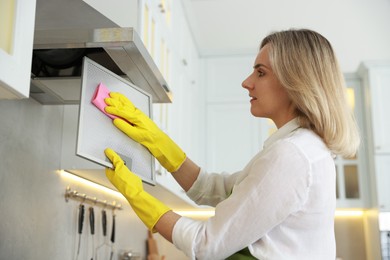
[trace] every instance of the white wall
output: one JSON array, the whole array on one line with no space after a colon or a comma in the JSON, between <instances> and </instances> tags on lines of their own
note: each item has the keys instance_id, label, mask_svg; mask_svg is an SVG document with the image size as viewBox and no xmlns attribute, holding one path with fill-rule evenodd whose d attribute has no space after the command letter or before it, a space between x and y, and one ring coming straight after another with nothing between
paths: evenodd
<instances>
[{"instance_id":1,"label":"white wall","mask_svg":"<svg viewBox=\"0 0 390 260\"><path fill-rule=\"evenodd\" d=\"M261 150L264 137L259 126L265 119L256 118L251 115L248 91L240 86L242 82L251 72L254 60L252 56L248 55L239 55L235 56L225 56L203 59L202 72L205 76L206 104L207 102L205 115L206 119L206 170L214 172L220 172L225 171L231 173L242 169L249 161L253 156Z\"/></svg>"},{"instance_id":2,"label":"white wall","mask_svg":"<svg viewBox=\"0 0 390 260\"><path fill-rule=\"evenodd\" d=\"M335 0L320 1L302 0L298 1L278 0L271 1L259 0L194 1L182 0L186 8L199 52L202 57L255 53L262 38L272 31L293 28L307 28L315 30L326 36L332 44L339 58L344 73L355 72L361 61L368 60L390 59L390 35L389 31L390 21L390 0L345 0L341 1Z\"/></svg>"}]
</instances>

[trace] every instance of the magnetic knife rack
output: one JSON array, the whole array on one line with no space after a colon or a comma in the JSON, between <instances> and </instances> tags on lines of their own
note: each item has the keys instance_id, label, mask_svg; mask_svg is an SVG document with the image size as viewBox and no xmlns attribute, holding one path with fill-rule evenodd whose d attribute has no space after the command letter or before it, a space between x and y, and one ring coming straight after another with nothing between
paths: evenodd
<instances>
[{"instance_id":1,"label":"magnetic knife rack","mask_svg":"<svg viewBox=\"0 0 390 260\"><path fill-rule=\"evenodd\" d=\"M111 204L106 201L108 200L102 200L95 197L92 197L74 190L73 190L68 186L65 191L65 198L66 202L68 202L70 198L71 199L77 200L82 202L83 203L87 203L100 206L104 208L109 208L113 210L121 210L123 209L121 204L117 204L114 200Z\"/></svg>"}]
</instances>

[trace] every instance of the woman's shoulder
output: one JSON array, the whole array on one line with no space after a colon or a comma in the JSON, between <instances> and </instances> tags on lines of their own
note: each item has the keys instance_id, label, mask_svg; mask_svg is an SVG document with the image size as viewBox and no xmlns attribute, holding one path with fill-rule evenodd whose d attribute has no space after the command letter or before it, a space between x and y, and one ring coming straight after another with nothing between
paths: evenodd
<instances>
[{"instance_id":1,"label":"woman's shoulder","mask_svg":"<svg viewBox=\"0 0 390 260\"><path fill-rule=\"evenodd\" d=\"M290 135L284 138L279 140L281 144L291 144L285 146L290 146L290 149L296 149L300 151L303 155L311 161L318 159L318 157L332 157L331 152L324 142L321 137L317 135L314 131L304 128L299 128Z\"/></svg>"}]
</instances>

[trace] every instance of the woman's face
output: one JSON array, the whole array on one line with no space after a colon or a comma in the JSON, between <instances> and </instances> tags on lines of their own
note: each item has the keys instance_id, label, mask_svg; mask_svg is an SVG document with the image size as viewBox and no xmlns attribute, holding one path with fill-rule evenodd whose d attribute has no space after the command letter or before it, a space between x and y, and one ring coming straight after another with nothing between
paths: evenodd
<instances>
[{"instance_id":1,"label":"woman's face","mask_svg":"<svg viewBox=\"0 0 390 260\"><path fill-rule=\"evenodd\" d=\"M286 91L281 84L272 70L268 55L269 47L267 43L259 52L256 58L252 73L242 82L242 87L248 90L249 92L251 107L251 114L258 117L270 118L276 125L279 128L295 117L295 108L289 98Z\"/></svg>"}]
</instances>

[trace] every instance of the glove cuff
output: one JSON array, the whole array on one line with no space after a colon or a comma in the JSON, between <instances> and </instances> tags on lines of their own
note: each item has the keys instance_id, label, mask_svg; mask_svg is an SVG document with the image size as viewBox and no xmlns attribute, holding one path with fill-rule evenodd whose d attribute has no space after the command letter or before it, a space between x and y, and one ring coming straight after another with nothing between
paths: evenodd
<instances>
[{"instance_id":1,"label":"glove cuff","mask_svg":"<svg viewBox=\"0 0 390 260\"><path fill-rule=\"evenodd\" d=\"M171 173L177 171L184 162L186 158L186 155L180 147L166 135L164 133L162 138L158 141L158 145L148 144L144 144L150 151L163 167Z\"/></svg>"},{"instance_id":2,"label":"glove cuff","mask_svg":"<svg viewBox=\"0 0 390 260\"><path fill-rule=\"evenodd\" d=\"M134 211L141 220L150 231L155 232L154 227L160 218L166 213L172 210L147 192L143 191L134 199L128 200L130 204Z\"/></svg>"},{"instance_id":3,"label":"glove cuff","mask_svg":"<svg viewBox=\"0 0 390 260\"><path fill-rule=\"evenodd\" d=\"M160 155L162 156L156 157L156 158L165 169L170 172L176 172L181 166L184 162L186 158L186 154L182 151L181 150L179 151L175 151L175 153L173 153L170 151L167 152L167 153Z\"/></svg>"}]
</instances>

